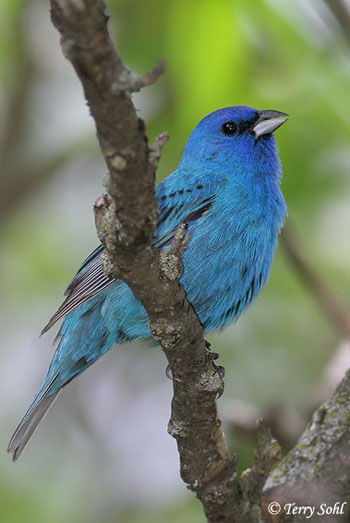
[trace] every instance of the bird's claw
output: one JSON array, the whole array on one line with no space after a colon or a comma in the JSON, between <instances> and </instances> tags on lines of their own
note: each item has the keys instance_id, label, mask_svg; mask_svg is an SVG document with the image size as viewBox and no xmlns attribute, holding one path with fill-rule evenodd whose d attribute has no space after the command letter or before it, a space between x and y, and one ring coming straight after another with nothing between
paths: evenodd
<instances>
[{"instance_id":1,"label":"bird's claw","mask_svg":"<svg viewBox=\"0 0 350 523\"><path fill-rule=\"evenodd\" d=\"M217 395L217 400L221 397L224 391L224 384L225 368L222 366L215 365L215 361L219 358L219 354L214 352L210 352L210 342L205 341L207 352L207 356L210 368L214 374L218 374L221 384L221 391ZM168 364L166 368L165 373L168 379L173 380L173 376L170 364Z\"/></svg>"},{"instance_id":2,"label":"bird's claw","mask_svg":"<svg viewBox=\"0 0 350 523\"><path fill-rule=\"evenodd\" d=\"M168 379L173 380L172 370L171 369L170 364L168 364L166 368L165 373Z\"/></svg>"},{"instance_id":3,"label":"bird's claw","mask_svg":"<svg viewBox=\"0 0 350 523\"><path fill-rule=\"evenodd\" d=\"M209 365L214 374L218 374L221 384L222 387L220 392L218 392L217 397L218 400L222 395L224 391L224 383L225 369L223 366L219 366L215 364L215 361L219 358L219 354L218 353L210 352L210 345L207 341L206 344L206 348L208 349L207 356L209 364Z\"/></svg>"}]
</instances>

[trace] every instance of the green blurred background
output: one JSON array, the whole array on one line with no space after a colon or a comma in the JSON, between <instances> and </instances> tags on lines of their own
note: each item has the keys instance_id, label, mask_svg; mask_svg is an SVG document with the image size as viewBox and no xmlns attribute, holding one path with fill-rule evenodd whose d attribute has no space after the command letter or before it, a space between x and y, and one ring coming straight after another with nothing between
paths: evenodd
<instances>
[{"instance_id":1,"label":"green blurred background","mask_svg":"<svg viewBox=\"0 0 350 523\"><path fill-rule=\"evenodd\" d=\"M0 310L0 523L113 522L123 523L204 522L201 508L179 479L176 444L166 433L171 397L171 382L164 376L166 361L161 351L138 345L116 348L67 388L18 463L13 466L5 449L13 430L35 393L52 356L53 332L39 339L37 334L60 303L63 291L82 260L97 244L91 204L103 190L101 184L105 169L95 138L94 126L83 99L81 89L69 63L62 57L58 35L50 23L48 6L45 0L0 0ZM158 173L160 180L176 167L187 136L200 118L219 107L242 104L288 112L291 120L276 134L284 170L283 189L298 248L343 307L348 301L350 286L348 269L350 250L349 157L349 53L346 34L349 29L349 4L340 0L266 0L256 1L210 0L196 1L174 0L163 1L109 0L110 29L125 62L141 74L163 57L167 62L166 73L156 84L135 97L135 103L146 123L150 139L167 130L172 138L164 149ZM240 454L240 471L251 463L255 435L246 418L270 417L287 449L307 419L312 405L322 396L322 375L337 351L345 332L323 308L279 247L268 284L251 310L234 326L210 339L226 369L226 391L219 404L231 448ZM338 376L344 371L350 356L347 352L337 365Z\"/></svg>"}]
</instances>

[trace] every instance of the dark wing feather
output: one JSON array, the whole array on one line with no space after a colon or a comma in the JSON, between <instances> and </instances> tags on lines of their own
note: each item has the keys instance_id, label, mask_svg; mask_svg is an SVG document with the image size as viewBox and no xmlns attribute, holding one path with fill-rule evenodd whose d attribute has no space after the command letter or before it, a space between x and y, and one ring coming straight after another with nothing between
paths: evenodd
<instances>
[{"instance_id":1,"label":"dark wing feather","mask_svg":"<svg viewBox=\"0 0 350 523\"><path fill-rule=\"evenodd\" d=\"M165 219L170 219L175 225L168 230L168 231L156 236L153 241L153 247L158 248L162 248L168 245L170 245L180 223L188 225L196 221L206 214L212 205L214 198L212 197L207 197L199 202L196 206L183 205L179 210L179 206L170 208L170 210L165 208L163 212L161 211L158 223L158 226L162 224Z\"/></svg>"},{"instance_id":2,"label":"dark wing feather","mask_svg":"<svg viewBox=\"0 0 350 523\"><path fill-rule=\"evenodd\" d=\"M80 267L78 271L69 285L66 290L64 294L66 297L70 293L71 289L75 287L84 280L93 272L95 268L98 264L100 260L100 256L103 252L104 248L102 244L100 244L86 259Z\"/></svg>"},{"instance_id":3,"label":"dark wing feather","mask_svg":"<svg viewBox=\"0 0 350 523\"><path fill-rule=\"evenodd\" d=\"M8 446L7 451L13 455L12 457L13 461L17 460L26 445L37 429L39 425L56 399L60 391L50 394L49 394L58 376L57 372L44 389L40 390L38 394L20 422L11 439Z\"/></svg>"},{"instance_id":4,"label":"dark wing feather","mask_svg":"<svg viewBox=\"0 0 350 523\"><path fill-rule=\"evenodd\" d=\"M102 268L101 255L104 249L101 244L84 262L65 292L66 299L42 330L40 336L48 331L53 325L57 321L112 284L115 280L105 276ZM161 209L158 225L159 226L168 220L171 226L170 230L165 231L155 236L153 243L154 248L162 248L170 244L180 223L190 224L201 218L209 209L213 202L213 197L209 197L197 202L195 206L193 202L182 205L179 204L169 208Z\"/></svg>"},{"instance_id":5,"label":"dark wing feather","mask_svg":"<svg viewBox=\"0 0 350 523\"><path fill-rule=\"evenodd\" d=\"M101 244L85 261L72 281L64 293L66 298L55 314L51 318L42 330L40 334L41 335L48 331L52 327L54 323L79 306L113 283L115 280L105 276L102 268L101 255L103 251L103 247Z\"/></svg>"}]
</instances>

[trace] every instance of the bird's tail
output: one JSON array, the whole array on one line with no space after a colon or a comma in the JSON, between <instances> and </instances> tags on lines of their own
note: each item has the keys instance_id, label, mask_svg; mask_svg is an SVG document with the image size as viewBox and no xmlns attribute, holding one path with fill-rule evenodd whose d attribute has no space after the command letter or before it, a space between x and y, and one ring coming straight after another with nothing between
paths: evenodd
<instances>
[{"instance_id":1,"label":"bird's tail","mask_svg":"<svg viewBox=\"0 0 350 523\"><path fill-rule=\"evenodd\" d=\"M54 393L50 394L50 392L57 378L58 374L57 374L44 389L40 389L37 395L17 427L8 445L7 451L12 454L13 461L16 461L32 436L60 393L61 389Z\"/></svg>"}]
</instances>

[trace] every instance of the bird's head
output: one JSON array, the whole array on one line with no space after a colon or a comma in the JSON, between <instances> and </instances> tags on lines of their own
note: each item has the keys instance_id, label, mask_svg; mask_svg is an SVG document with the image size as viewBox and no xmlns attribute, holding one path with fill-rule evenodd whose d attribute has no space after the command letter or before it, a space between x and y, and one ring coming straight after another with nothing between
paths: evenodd
<instances>
[{"instance_id":1,"label":"bird's head","mask_svg":"<svg viewBox=\"0 0 350 523\"><path fill-rule=\"evenodd\" d=\"M279 169L279 163L274 138L272 133L282 125L287 119L287 114L282 112L270 110L259 110L245 106L232 106L212 112L200 121L191 134L187 142L181 163L201 162L203 170L207 168L212 171L223 172L223 169L244 175L249 171L252 175L265 172L278 175Z\"/></svg>"}]
</instances>

